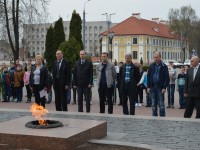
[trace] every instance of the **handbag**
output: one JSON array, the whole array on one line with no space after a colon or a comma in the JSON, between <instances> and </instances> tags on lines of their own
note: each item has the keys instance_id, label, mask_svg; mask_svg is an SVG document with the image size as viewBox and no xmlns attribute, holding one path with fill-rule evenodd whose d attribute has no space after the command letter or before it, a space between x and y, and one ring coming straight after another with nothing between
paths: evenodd
<instances>
[{"instance_id":1,"label":"handbag","mask_svg":"<svg viewBox=\"0 0 200 150\"><path fill-rule=\"evenodd\" d=\"M24 80L20 81L17 74L17 78L20 84L20 87L24 87L24 81L22 81Z\"/></svg>"}]
</instances>

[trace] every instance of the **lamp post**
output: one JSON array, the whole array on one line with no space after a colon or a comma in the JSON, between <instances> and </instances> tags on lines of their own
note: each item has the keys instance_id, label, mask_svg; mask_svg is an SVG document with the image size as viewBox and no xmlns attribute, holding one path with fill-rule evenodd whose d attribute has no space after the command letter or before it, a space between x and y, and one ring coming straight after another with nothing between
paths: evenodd
<instances>
[{"instance_id":1,"label":"lamp post","mask_svg":"<svg viewBox=\"0 0 200 150\"><path fill-rule=\"evenodd\" d=\"M115 13L110 13L112 14L105 13L101 15L105 15L106 16L107 24L107 33L108 31L107 36L107 44L108 54L110 52L109 48L110 44L110 38L111 38L115 35L111 34L113 35L110 35L110 28L111 20L111 16L117 14ZM112 61L112 56L111 58L111 63Z\"/></svg>"},{"instance_id":2,"label":"lamp post","mask_svg":"<svg viewBox=\"0 0 200 150\"><path fill-rule=\"evenodd\" d=\"M86 3L87 3L91 0L87 0L84 4L83 15L83 47L85 51L85 22L86 24L85 15L85 7Z\"/></svg>"}]
</instances>

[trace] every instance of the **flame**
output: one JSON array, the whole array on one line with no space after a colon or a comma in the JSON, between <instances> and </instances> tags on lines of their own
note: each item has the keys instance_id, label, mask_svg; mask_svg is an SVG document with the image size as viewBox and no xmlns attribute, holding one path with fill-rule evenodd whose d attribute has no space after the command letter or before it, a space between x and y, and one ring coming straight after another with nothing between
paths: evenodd
<instances>
[{"instance_id":1,"label":"flame","mask_svg":"<svg viewBox=\"0 0 200 150\"><path fill-rule=\"evenodd\" d=\"M31 113L32 111L32 116L36 118L37 119L38 119L39 124L42 125L47 125L46 119L45 121L42 117L46 115L48 112L49 111L42 106L35 103L31 106L30 111Z\"/></svg>"}]
</instances>

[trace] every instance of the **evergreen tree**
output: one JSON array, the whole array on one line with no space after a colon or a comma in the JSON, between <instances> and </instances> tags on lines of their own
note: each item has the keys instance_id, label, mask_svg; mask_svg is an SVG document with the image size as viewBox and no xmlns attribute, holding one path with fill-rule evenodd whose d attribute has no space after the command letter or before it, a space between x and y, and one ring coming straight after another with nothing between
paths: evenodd
<instances>
[{"instance_id":1,"label":"evergreen tree","mask_svg":"<svg viewBox=\"0 0 200 150\"><path fill-rule=\"evenodd\" d=\"M74 10L72 14L72 17L70 23L70 29L69 38L70 38L74 37L76 40L77 41L80 43L81 49L79 50L83 49L82 34L81 35L82 31L82 23L80 15Z\"/></svg>"},{"instance_id":2,"label":"evergreen tree","mask_svg":"<svg viewBox=\"0 0 200 150\"><path fill-rule=\"evenodd\" d=\"M69 40L62 43L59 48L63 53L65 59L69 61L71 68L74 68L75 60L76 62L79 58L79 54L81 47L79 42L73 37L69 39Z\"/></svg>"},{"instance_id":3,"label":"evergreen tree","mask_svg":"<svg viewBox=\"0 0 200 150\"><path fill-rule=\"evenodd\" d=\"M61 17L55 22L54 31L54 53L55 51L54 56L59 47L61 43L63 43L65 40L65 33L64 32L63 21Z\"/></svg>"},{"instance_id":4,"label":"evergreen tree","mask_svg":"<svg viewBox=\"0 0 200 150\"><path fill-rule=\"evenodd\" d=\"M46 37L45 47L45 51L44 55L47 63L47 68L48 66L49 71L52 71L53 63L55 59L55 52L56 54L54 47L54 30L52 26L50 26L47 32Z\"/></svg>"}]
</instances>

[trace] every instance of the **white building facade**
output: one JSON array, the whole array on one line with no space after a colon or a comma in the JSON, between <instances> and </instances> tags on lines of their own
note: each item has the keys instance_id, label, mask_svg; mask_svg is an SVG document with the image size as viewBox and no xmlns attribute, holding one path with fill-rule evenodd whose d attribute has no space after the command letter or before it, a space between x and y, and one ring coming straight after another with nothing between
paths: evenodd
<instances>
[{"instance_id":1,"label":"white building facade","mask_svg":"<svg viewBox=\"0 0 200 150\"><path fill-rule=\"evenodd\" d=\"M51 25L54 26L55 21L54 23L36 24L24 24L23 29L23 41L24 53L25 57L23 58L32 57L37 54L44 55L45 49L46 34L48 29ZM85 41L85 48L86 52L93 56L99 54L100 45L99 38L99 34L107 30L108 29L107 22L107 21L95 21L91 22L86 22ZM70 21L64 21L63 23L66 41L69 37L69 29ZM111 27L115 25L116 24L111 24Z\"/></svg>"}]
</instances>

